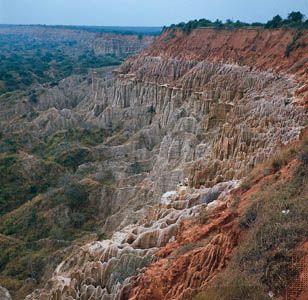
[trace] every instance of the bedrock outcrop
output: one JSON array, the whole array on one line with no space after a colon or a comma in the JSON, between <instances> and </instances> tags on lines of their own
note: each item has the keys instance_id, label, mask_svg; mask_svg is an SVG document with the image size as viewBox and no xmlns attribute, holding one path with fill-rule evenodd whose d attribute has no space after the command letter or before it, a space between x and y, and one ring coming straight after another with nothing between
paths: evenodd
<instances>
[{"instance_id":1,"label":"bedrock outcrop","mask_svg":"<svg viewBox=\"0 0 308 300\"><path fill-rule=\"evenodd\" d=\"M147 210L143 209L140 213L140 220L137 224L129 225L114 233L111 239L88 244L73 253L58 266L52 279L48 282L45 290L38 290L26 299L127 299L127 293L135 279L135 275L160 257L166 256L170 250L170 245L178 243L183 244L199 240L220 225L230 222L231 214L223 214L216 220L216 224L209 226L204 226L195 231L191 236L182 236L183 225L188 227L190 218L199 216L202 209L211 211L225 205L222 200L230 191L237 186L238 182L232 181L223 183L211 188L194 189L186 187L179 188L177 192L167 193L163 196L160 203ZM220 252L229 252L236 240L229 236L221 234L214 237L205 249L197 253L181 266L181 274L189 264L192 268L200 263L199 259L203 260L205 270L209 267L215 269L220 268L223 264L225 255L220 256ZM188 288L191 280L196 286L200 280L207 277L207 270L206 274L194 275L196 278L185 279ZM169 245L163 252L158 252L159 248ZM149 294L149 298L143 295L143 299L152 299ZM212 199L210 203L206 203L208 198ZM156 294L153 299L159 299ZM177 293L170 291L170 295ZM212 256L211 260L207 256ZM196 223L195 229L198 227Z\"/></svg>"},{"instance_id":2,"label":"bedrock outcrop","mask_svg":"<svg viewBox=\"0 0 308 300\"><path fill-rule=\"evenodd\" d=\"M302 104L307 94L299 91L306 85L307 45L301 46L288 58L284 58L280 47L285 49L292 39L294 31L226 30L199 29L188 35L177 33L174 37L164 33L155 44L140 54L128 60L109 78L95 76L87 87L87 94L71 107L52 108L51 117L44 117L47 111L39 111L39 116L28 123L30 130L44 134L82 124L88 128L104 128L113 134L103 143L91 149L96 161L79 166L77 175L88 170L87 176L94 180L107 174L114 179L114 184L101 189L101 205L98 209L98 214L107 218L102 230L111 238L85 245L65 259L55 271L52 278L43 289L33 292L27 299L181 299L189 292L211 279L215 272L223 268L226 259L237 242L236 233L228 229L234 217L223 200L251 168L274 153L279 146L296 139L307 125L307 112ZM159 264L171 251L159 252L162 247L178 243L182 246L198 242L202 243L196 249L180 259L173 262L169 273L160 282ZM200 217L203 210L214 210L212 226L194 226L194 220ZM152 275L159 284L144 292L140 286L149 284L148 280ZM204 239L213 229L216 233L202 245ZM181 237L183 226L192 234ZM143 278L134 277L143 272L151 275ZM39 105L43 107L46 97L40 99ZM174 282L180 283L181 288L173 288ZM307 33L300 38L307 41ZM194 271L188 274L187 269Z\"/></svg>"},{"instance_id":3,"label":"bedrock outcrop","mask_svg":"<svg viewBox=\"0 0 308 300\"><path fill-rule=\"evenodd\" d=\"M10 300L12 299L9 292L8 291L8 290L0 286L0 299L3 300Z\"/></svg>"}]
</instances>

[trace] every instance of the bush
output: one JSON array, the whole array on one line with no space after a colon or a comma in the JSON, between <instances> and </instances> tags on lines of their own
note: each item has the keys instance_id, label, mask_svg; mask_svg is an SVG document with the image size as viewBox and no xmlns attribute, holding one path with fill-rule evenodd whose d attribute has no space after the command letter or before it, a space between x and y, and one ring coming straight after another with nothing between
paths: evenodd
<instances>
[{"instance_id":1,"label":"bush","mask_svg":"<svg viewBox=\"0 0 308 300\"><path fill-rule=\"evenodd\" d=\"M289 57L291 53L291 52L300 46L300 44L296 44L297 40L302 36L302 32L300 31L298 31L293 37L292 41L288 44L285 50L285 57Z\"/></svg>"},{"instance_id":2,"label":"bush","mask_svg":"<svg viewBox=\"0 0 308 300\"><path fill-rule=\"evenodd\" d=\"M30 277L34 279L38 282L39 282L44 273L45 266L46 264L43 257L37 256L33 256L35 257L30 257L28 260L28 268Z\"/></svg>"},{"instance_id":3,"label":"bush","mask_svg":"<svg viewBox=\"0 0 308 300\"><path fill-rule=\"evenodd\" d=\"M243 235L246 239L238 246L227 266L207 287L204 292L198 294L192 299L199 300L223 300L270 299L264 291L272 291L277 299L298 275L300 270L300 260L303 254L297 247L308 235L307 223L308 215L307 201L308 197L308 170L305 163L306 159L304 156L300 164L288 180L278 180L272 177L269 185L263 184L258 192L252 193L248 208L239 221L239 226L247 231ZM305 136L301 142L287 147L279 153L275 154L275 158L267 161L255 168L249 176L250 184L253 185L264 177L264 169L279 168L307 152L308 142Z\"/></svg>"},{"instance_id":4,"label":"bush","mask_svg":"<svg viewBox=\"0 0 308 300\"><path fill-rule=\"evenodd\" d=\"M269 298L265 293L262 286L256 282L252 282L242 273L237 270L232 270L234 271L227 275L229 277L221 279L218 279L218 283L205 290L204 292L200 293L193 298L193 300L255 300L268 300Z\"/></svg>"},{"instance_id":5,"label":"bush","mask_svg":"<svg viewBox=\"0 0 308 300\"><path fill-rule=\"evenodd\" d=\"M208 213L207 208L208 207L204 206L200 209L199 215L197 219L198 223L203 224L204 224L208 223Z\"/></svg>"},{"instance_id":6,"label":"bush","mask_svg":"<svg viewBox=\"0 0 308 300\"><path fill-rule=\"evenodd\" d=\"M37 95L33 93L33 94L30 95L29 100L30 102L35 104L36 102L37 104L38 100Z\"/></svg>"},{"instance_id":7,"label":"bush","mask_svg":"<svg viewBox=\"0 0 308 300\"><path fill-rule=\"evenodd\" d=\"M244 215L240 220L239 224L242 229L247 229L251 227L255 222L257 218L258 211L257 210L257 204L254 204L248 209Z\"/></svg>"},{"instance_id":8,"label":"bush","mask_svg":"<svg viewBox=\"0 0 308 300\"><path fill-rule=\"evenodd\" d=\"M79 183L75 182L74 182L70 184L65 188L64 194L67 200L69 207L74 210L77 210L83 207L87 204L89 199L88 200L89 195L84 186Z\"/></svg>"},{"instance_id":9,"label":"bush","mask_svg":"<svg viewBox=\"0 0 308 300\"><path fill-rule=\"evenodd\" d=\"M138 174L142 173L143 169L142 170L142 165L137 161L134 162L134 163L130 165L130 173L134 174Z\"/></svg>"},{"instance_id":10,"label":"bush","mask_svg":"<svg viewBox=\"0 0 308 300\"><path fill-rule=\"evenodd\" d=\"M54 225L51 229L49 233L49 234L52 239L59 240L63 240L65 235L64 232L64 230L60 227L56 225Z\"/></svg>"},{"instance_id":11,"label":"bush","mask_svg":"<svg viewBox=\"0 0 308 300\"><path fill-rule=\"evenodd\" d=\"M77 212L73 212L71 215L71 223L73 227L77 228L81 228L84 223L85 223L85 219L86 219L84 214L82 213Z\"/></svg>"},{"instance_id":12,"label":"bush","mask_svg":"<svg viewBox=\"0 0 308 300\"><path fill-rule=\"evenodd\" d=\"M259 22L255 22L250 24L248 23L242 22L238 20L235 22L229 19L224 22L217 20L213 22L209 20L205 19L196 20L190 21L186 23L182 22L178 24L172 24L171 26L163 28L163 31L174 30L178 29L184 32L189 34L193 30L197 28L204 27L213 27L217 29L226 28L239 28L251 26L258 26L258 27L262 26L269 29L279 28L284 26L285 27L304 28L308 28L308 21L304 21L305 17L302 13L298 12L292 12L288 15L288 19L284 19L279 15L274 16L272 20L269 21L265 24Z\"/></svg>"},{"instance_id":13,"label":"bush","mask_svg":"<svg viewBox=\"0 0 308 300\"><path fill-rule=\"evenodd\" d=\"M265 24L265 28L279 28L282 24L283 19L282 18L280 15L276 15L273 19L269 21Z\"/></svg>"},{"instance_id":14,"label":"bush","mask_svg":"<svg viewBox=\"0 0 308 300\"><path fill-rule=\"evenodd\" d=\"M75 171L78 167L79 166L85 163L92 161L92 158L91 153L88 149L80 148L73 148L75 149L70 149L67 151L62 152L60 155L56 157L56 162L60 164L65 167L73 169Z\"/></svg>"},{"instance_id":15,"label":"bush","mask_svg":"<svg viewBox=\"0 0 308 300\"><path fill-rule=\"evenodd\" d=\"M302 22L304 20L304 16L301 12L297 11L298 12L291 12L288 16L287 20L290 22Z\"/></svg>"},{"instance_id":16,"label":"bush","mask_svg":"<svg viewBox=\"0 0 308 300\"><path fill-rule=\"evenodd\" d=\"M308 165L308 151L304 151L299 154L299 159L302 163L305 167L306 166Z\"/></svg>"},{"instance_id":17,"label":"bush","mask_svg":"<svg viewBox=\"0 0 308 300\"><path fill-rule=\"evenodd\" d=\"M278 183L263 187L263 190L256 195L252 205L247 211L240 223L243 228L250 228L249 236L246 243L241 246L239 251L236 255L237 264L250 274L259 274L264 284L276 293L280 294L294 277L295 273L290 256L293 250L304 237L308 235L306 221L308 218L308 211L305 199L308 197L308 174L307 170L304 166L300 166L294 175L293 179L287 183ZM289 210L288 214L282 213Z\"/></svg>"},{"instance_id":18,"label":"bush","mask_svg":"<svg viewBox=\"0 0 308 300\"><path fill-rule=\"evenodd\" d=\"M38 218L37 213L35 209L32 209L32 211L28 219L28 223L27 221L29 227L34 226L38 225L37 224Z\"/></svg>"}]
</instances>

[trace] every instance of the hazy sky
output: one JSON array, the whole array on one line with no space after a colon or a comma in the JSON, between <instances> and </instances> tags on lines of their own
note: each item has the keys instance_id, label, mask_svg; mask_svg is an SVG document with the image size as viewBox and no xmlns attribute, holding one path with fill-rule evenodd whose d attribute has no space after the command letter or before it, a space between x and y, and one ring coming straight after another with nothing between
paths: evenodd
<instances>
[{"instance_id":1,"label":"hazy sky","mask_svg":"<svg viewBox=\"0 0 308 300\"><path fill-rule=\"evenodd\" d=\"M224 20L228 18L235 20L239 19L243 21L266 21L278 13L285 17L290 11L299 10L308 16L308 0L109 0L4 0L0 0L0 23L13 24L42 24L103 25L158 26L201 18L207 18L213 20L218 18Z\"/></svg>"}]
</instances>

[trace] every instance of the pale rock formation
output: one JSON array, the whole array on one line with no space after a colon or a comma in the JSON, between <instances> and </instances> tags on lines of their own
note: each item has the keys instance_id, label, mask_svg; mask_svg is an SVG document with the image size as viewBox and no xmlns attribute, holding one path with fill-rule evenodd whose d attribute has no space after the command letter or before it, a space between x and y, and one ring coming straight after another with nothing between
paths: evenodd
<instances>
[{"instance_id":1,"label":"pale rock formation","mask_svg":"<svg viewBox=\"0 0 308 300\"><path fill-rule=\"evenodd\" d=\"M53 275L52 279L48 281L45 289L37 290L26 298L27 300L34 299L49 299L54 300L59 299L122 299L123 292L128 288L135 275L155 260L155 253L159 248L176 239L181 223L185 219L198 216L200 212L207 205L202 203L204 198L218 190L226 194L236 187L238 182L234 181L224 183L209 189L194 189L187 187L180 187L176 192L168 193L167 197L173 196L168 204L159 204L149 209L143 218L137 224L124 227L121 231L115 232L110 240L99 241L88 244L75 251L58 266Z\"/></svg>"},{"instance_id":2,"label":"pale rock formation","mask_svg":"<svg viewBox=\"0 0 308 300\"><path fill-rule=\"evenodd\" d=\"M0 300L10 300L12 299L9 292L6 288L0 286Z\"/></svg>"},{"instance_id":3,"label":"pale rock formation","mask_svg":"<svg viewBox=\"0 0 308 300\"><path fill-rule=\"evenodd\" d=\"M34 134L51 134L59 130L77 126L88 128L102 128L111 133L106 142L91 149L96 162L78 166L77 175L86 172L88 177L94 180L110 178L113 184L101 187L98 215L106 220L102 229L111 239L85 245L65 259L57 268L53 277L44 289L35 292L26 299L120 299L125 289L129 287L132 277L151 262L157 250L176 238L182 221L197 216L206 205L212 210L221 204L228 190L235 187L238 181L244 177L251 168L274 153L279 146L296 139L307 124L307 113L297 102L296 93L302 85L292 75L277 73L263 66L258 69L243 65L240 60L230 59L213 58L212 52L204 50L204 55L186 55L186 52L194 52L193 46L183 43L187 49L176 55L170 55L159 47L155 47L127 60L113 75L96 76L80 83L82 90L70 93L75 84L65 81L62 93L58 88L50 93L58 99L54 109L48 95L41 96L37 108L37 116L22 124ZM218 251L219 247L229 251L227 236L218 236L212 243L210 248ZM205 247L201 252L202 265L208 266L206 256L212 253ZM192 259L189 263L193 270L198 263ZM177 291L172 290L169 295L177 297ZM72 93L73 97L69 100L64 96ZM190 281L183 280L188 290ZM109 51L106 43L103 51ZM224 261L219 261L217 265L222 266ZM167 192L174 191L178 188L177 194ZM236 57L236 51L230 51Z\"/></svg>"}]
</instances>

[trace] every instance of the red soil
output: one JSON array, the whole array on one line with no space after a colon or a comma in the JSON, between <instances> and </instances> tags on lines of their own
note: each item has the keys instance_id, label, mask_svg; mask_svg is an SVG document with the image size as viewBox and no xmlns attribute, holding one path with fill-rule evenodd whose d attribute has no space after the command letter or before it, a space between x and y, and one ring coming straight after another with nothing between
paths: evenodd
<instances>
[{"instance_id":1,"label":"red soil","mask_svg":"<svg viewBox=\"0 0 308 300\"><path fill-rule=\"evenodd\" d=\"M239 232L234 222L236 214L232 213L224 204L217 211L210 215L208 224L203 225L190 221L183 222L182 227L176 241L159 250L156 254L160 259L149 267L142 276L137 279L133 288L127 296L128 299L141 300L183 299L190 296L192 292L208 283L217 273L224 268L226 261L230 256L233 249L236 245Z\"/></svg>"},{"instance_id":2,"label":"red soil","mask_svg":"<svg viewBox=\"0 0 308 300\"><path fill-rule=\"evenodd\" d=\"M244 213L249 202L249 198L260 191L264 183L270 183L278 180L284 182L290 179L298 164L298 160L294 160L275 174L264 177L257 178L253 185L247 192L243 192L239 189L233 192L233 196L240 196L240 202L236 213L230 207L231 197L210 213L205 224L201 224L197 221L193 219L184 221L174 242L170 242L156 253L157 261L146 268L143 274L137 277L131 288L125 291L122 299L139 300L174 300L191 299L192 294L203 289L226 265L237 245L245 239L245 233L240 230L239 223L239 217ZM292 297L287 299L293 300L298 299L304 300L307 293L307 285L303 289L301 284L301 290L297 289L297 295L303 298ZM304 279L301 277L293 285L297 287ZM307 275L307 263L301 274ZM295 289L291 285L290 290L294 294ZM304 259L308 259L307 254Z\"/></svg>"},{"instance_id":3,"label":"red soil","mask_svg":"<svg viewBox=\"0 0 308 300\"><path fill-rule=\"evenodd\" d=\"M308 30L302 30L302 34L294 43L293 49L288 57L285 55L287 46L291 44L294 37L297 31L296 29L277 29L273 30L255 29L223 29L221 30L208 28L196 29L188 35L179 31L173 33L169 32L162 34L154 44L143 52L145 55L158 56L169 58L173 58L195 60L207 60L213 62L220 62L244 65L261 70L277 72L285 74L292 74L302 84L295 95L300 96L302 101L308 102Z\"/></svg>"},{"instance_id":4,"label":"red soil","mask_svg":"<svg viewBox=\"0 0 308 300\"><path fill-rule=\"evenodd\" d=\"M205 287L226 265L238 243L245 239L245 235L238 226L239 218L245 211L249 202L249 198L260 191L264 182L285 181L289 180L298 163L295 159L277 173L265 177L262 175L253 182L251 187L245 194L239 189L233 194L241 199L236 213L230 207L230 199L215 209L208 217L206 224L201 224L194 220L187 220L183 222L174 242L170 242L156 253L157 261L149 266L141 275L136 277L135 282L124 292L123 299L140 300L178 300L191 298L192 293ZM244 65L261 70L291 75L299 82L301 86L296 93L299 102L308 104L308 30L304 31L295 43L299 46L291 52L288 58L285 54L286 48L292 41L296 31L292 29L263 30L258 29L219 30L215 29L198 29L187 35L178 31L173 36L170 31L162 34L154 44L143 52L143 55L160 56L164 58L175 58L189 60L203 60ZM297 296L289 299L307 299L307 287L301 289ZM302 272L307 275L307 263Z\"/></svg>"}]
</instances>

